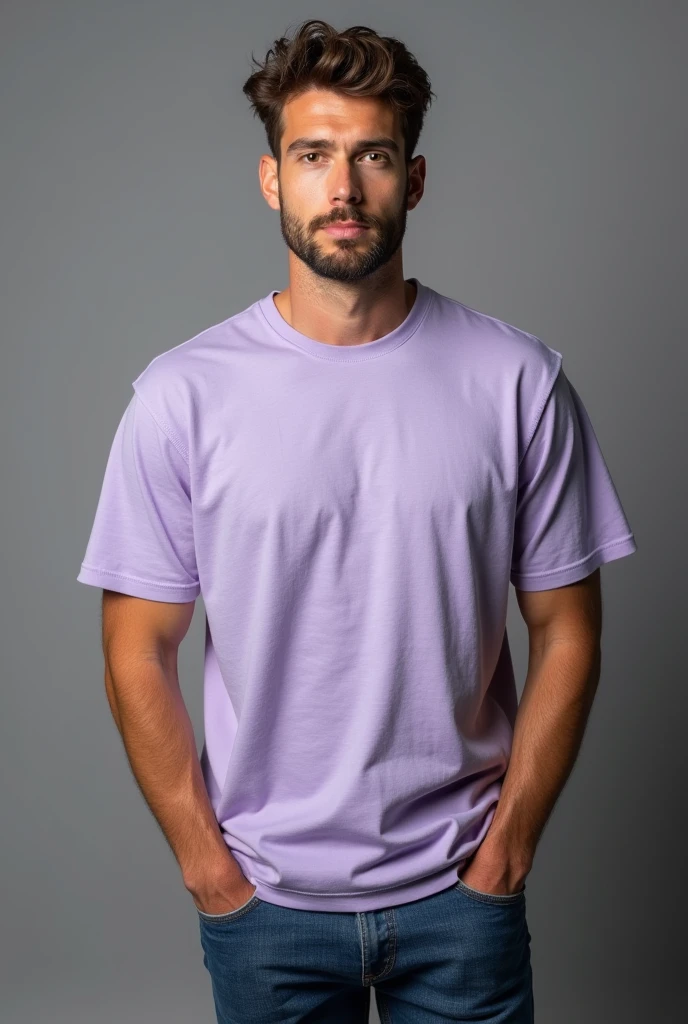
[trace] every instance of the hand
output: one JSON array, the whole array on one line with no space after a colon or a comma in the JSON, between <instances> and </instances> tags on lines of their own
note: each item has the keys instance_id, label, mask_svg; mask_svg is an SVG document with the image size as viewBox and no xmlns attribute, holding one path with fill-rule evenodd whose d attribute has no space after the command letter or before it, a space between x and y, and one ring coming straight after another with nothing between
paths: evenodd
<instances>
[{"instance_id":1,"label":"hand","mask_svg":"<svg viewBox=\"0 0 688 1024\"><path fill-rule=\"evenodd\" d=\"M242 873L238 876L233 872L226 879L207 884L193 890L192 894L196 908L201 911L213 915L222 915L237 909L247 902L256 891L257 887L250 883Z\"/></svg>"},{"instance_id":2,"label":"hand","mask_svg":"<svg viewBox=\"0 0 688 1024\"><path fill-rule=\"evenodd\" d=\"M481 845L468 862L456 875L468 886L482 892L495 895L508 895L516 893L522 890L528 873L510 861L507 855L496 855L489 850L487 846Z\"/></svg>"}]
</instances>

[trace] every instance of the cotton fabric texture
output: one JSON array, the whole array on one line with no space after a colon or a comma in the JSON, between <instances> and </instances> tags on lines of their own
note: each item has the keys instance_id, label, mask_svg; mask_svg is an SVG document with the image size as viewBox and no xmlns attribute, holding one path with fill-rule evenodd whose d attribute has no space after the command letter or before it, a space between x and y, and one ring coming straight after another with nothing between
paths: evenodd
<instances>
[{"instance_id":1,"label":"cotton fabric texture","mask_svg":"<svg viewBox=\"0 0 688 1024\"><path fill-rule=\"evenodd\" d=\"M517 695L506 627L509 583L523 590L548 590L582 579L603 564L633 553L637 546L583 402L562 368L562 355L538 338L409 278L418 290L411 310L396 330L368 343L334 346L303 335L281 317L271 291L240 312L155 357L135 380L112 443L79 582L154 601L187 603L201 596L205 607L204 734L201 762L208 793L227 846L262 901L296 909L361 912L404 903L445 890L481 842L492 821L511 750Z\"/></svg>"}]
</instances>

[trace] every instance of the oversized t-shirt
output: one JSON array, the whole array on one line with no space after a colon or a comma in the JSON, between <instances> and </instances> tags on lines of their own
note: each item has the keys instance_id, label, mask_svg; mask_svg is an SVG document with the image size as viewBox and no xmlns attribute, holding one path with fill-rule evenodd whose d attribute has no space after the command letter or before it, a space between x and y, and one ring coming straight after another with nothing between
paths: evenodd
<instances>
[{"instance_id":1,"label":"oversized t-shirt","mask_svg":"<svg viewBox=\"0 0 688 1024\"><path fill-rule=\"evenodd\" d=\"M145 599L187 603L202 595L205 611L203 775L223 838L260 899L288 908L364 912L429 896L451 885L490 827L509 760L518 699L506 628L509 583L523 590L547 590L581 580L602 564L635 552L637 547L584 405L562 367L562 355L536 337L411 279L417 290L413 306L401 325L374 341L335 346L303 335L279 314L272 291L238 313L155 357L137 378L112 443L79 582Z\"/></svg>"}]
</instances>

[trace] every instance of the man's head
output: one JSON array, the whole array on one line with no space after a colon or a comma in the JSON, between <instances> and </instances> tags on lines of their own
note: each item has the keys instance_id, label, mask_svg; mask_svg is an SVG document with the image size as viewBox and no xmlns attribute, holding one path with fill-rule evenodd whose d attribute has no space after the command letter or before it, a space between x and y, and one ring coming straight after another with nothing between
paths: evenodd
<instances>
[{"instance_id":1,"label":"man's head","mask_svg":"<svg viewBox=\"0 0 688 1024\"><path fill-rule=\"evenodd\" d=\"M312 19L302 25L291 40L280 38L242 88L265 126L272 157L264 154L260 163L261 188L268 204L279 210L282 235L290 250L317 275L340 281L357 281L371 274L391 259L399 248L405 232L407 211L415 206L422 195L425 166L424 156L412 157L433 92L426 74L401 42L359 25L340 33L322 20ZM344 238L326 230L352 221L366 229Z\"/></svg>"}]
</instances>

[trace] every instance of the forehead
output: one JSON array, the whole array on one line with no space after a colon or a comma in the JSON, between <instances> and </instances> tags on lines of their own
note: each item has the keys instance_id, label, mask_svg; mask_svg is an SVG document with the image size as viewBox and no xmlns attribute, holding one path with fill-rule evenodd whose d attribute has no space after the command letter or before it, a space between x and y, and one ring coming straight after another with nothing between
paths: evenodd
<instances>
[{"instance_id":1,"label":"forehead","mask_svg":"<svg viewBox=\"0 0 688 1024\"><path fill-rule=\"evenodd\" d=\"M385 134L399 137L397 110L389 103L377 97L350 97L325 89L310 89L305 92L288 100L283 109L283 143L288 145L294 137L304 135L339 137L344 141L348 138L354 139L360 135Z\"/></svg>"}]
</instances>

